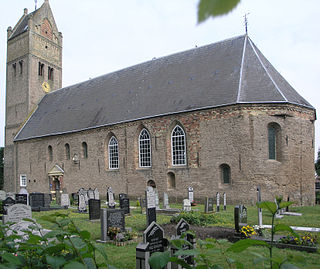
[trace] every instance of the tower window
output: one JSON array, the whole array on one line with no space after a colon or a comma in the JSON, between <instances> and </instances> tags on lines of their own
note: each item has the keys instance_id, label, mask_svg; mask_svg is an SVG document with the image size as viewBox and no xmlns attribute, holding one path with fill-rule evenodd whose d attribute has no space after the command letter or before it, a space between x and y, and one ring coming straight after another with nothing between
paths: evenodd
<instances>
[{"instance_id":1,"label":"tower window","mask_svg":"<svg viewBox=\"0 0 320 269\"><path fill-rule=\"evenodd\" d=\"M53 80L53 75L54 69L50 67L48 67L48 78L49 80Z\"/></svg>"},{"instance_id":2,"label":"tower window","mask_svg":"<svg viewBox=\"0 0 320 269\"><path fill-rule=\"evenodd\" d=\"M20 60L19 62L20 70L20 74L24 73L23 72L23 60Z\"/></svg>"},{"instance_id":3,"label":"tower window","mask_svg":"<svg viewBox=\"0 0 320 269\"><path fill-rule=\"evenodd\" d=\"M38 74L39 76L43 76L44 72L44 64L40 62L39 61L38 70Z\"/></svg>"},{"instance_id":4,"label":"tower window","mask_svg":"<svg viewBox=\"0 0 320 269\"><path fill-rule=\"evenodd\" d=\"M65 145L65 151L66 159L69 160L70 160L70 146L67 142Z\"/></svg>"},{"instance_id":5,"label":"tower window","mask_svg":"<svg viewBox=\"0 0 320 269\"><path fill-rule=\"evenodd\" d=\"M48 157L49 161L52 161L53 159L53 150L51 145L49 145L48 148Z\"/></svg>"},{"instance_id":6,"label":"tower window","mask_svg":"<svg viewBox=\"0 0 320 269\"><path fill-rule=\"evenodd\" d=\"M13 71L13 75L16 76L16 63L14 63L13 65L12 63Z\"/></svg>"}]
</instances>

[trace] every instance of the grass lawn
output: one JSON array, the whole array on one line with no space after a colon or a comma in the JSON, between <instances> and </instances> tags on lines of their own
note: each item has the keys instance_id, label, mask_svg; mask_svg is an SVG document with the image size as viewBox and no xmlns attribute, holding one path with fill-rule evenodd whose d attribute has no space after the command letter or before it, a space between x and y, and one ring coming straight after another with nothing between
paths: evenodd
<instances>
[{"instance_id":1,"label":"grass lawn","mask_svg":"<svg viewBox=\"0 0 320 269\"><path fill-rule=\"evenodd\" d=\"M117 268L135 268L135 250L137 243L133 243L125 246L119 247L109 244L104 245L110 263ZM320 206L312 207L291 207L290 211L297 212L304 214L300 217L296 216L286 216L282 219L277 219L276 223L282 223L293 226L320 227ZM88 214L77 214L75 209L69 209L67 210L60 210L59 212L68 213L80 229L89 231L91 234L91 239L95 241L100 238L100 221L93 222L89 220ZM300 256L306 260L303 264L296 263L296 266L308 268L320 268L320 255L309 253L290 250L278 249L274 248L274 256L283 257L290 255L295 256ZM246 268L263 268L262 264L253 264L254 257L250 253L255 252L268 256L268 250L261 247L251 247L246 251L239 253L227 253L228 257L238 260L244 264ZM142 234L146 226L146 216L140 213L140 208L131 209L131 215L125 217L126 227L129 227L140 236L139 242L142 242ZM233 212L234 206L227 206L227 211L221 211L214 214L217 220L216 226L230 227L234 227ZM258 217L257 208L252 206L248 206L248 225L254 225L258 223ZM216 254L211 250L207 255L216 263L221 265L227 269L226 256ZM46 212L33 212L33 217L45 228L51 229L49 224L41 220L41 216L52 213L51 210ZM157 214L157 221L160 225L166 223L170 222L170 216L161 215ZM263 224L271 224L271 214L263 210ZM222 250L222 254L232 243L223 241L216 247ZM204 205L198 205L192 209L204 212ZM181 208L181 204L177 205L171 204L171 208ZM135 206L134 201L130 205Z\"/></svg>"}]
</instances>

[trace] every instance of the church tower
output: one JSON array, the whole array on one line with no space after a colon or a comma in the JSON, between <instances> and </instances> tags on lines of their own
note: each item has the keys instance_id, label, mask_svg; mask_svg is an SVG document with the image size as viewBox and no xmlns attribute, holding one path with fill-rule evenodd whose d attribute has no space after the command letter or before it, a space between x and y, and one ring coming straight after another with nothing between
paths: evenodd
<instances>
[{"instance_id":1,"label":"church tower","mask_svg":"<svg viewBox=\"0 0 320 269\"><path fill-rule=\"evenodd\" d=\"M36 108L38 103L42 98L46 94L62 87L62 35L58 30L49 4L49 0L45 0L41 7L28 14L28 10L24 8L24 13L17 23L14 28L8 26L7 33L7 55L6 78L6 122L5 130L4 187L6 191L18 191L20 186L20 179L16 172L16 150L17 145L14 144L14 138Z\"/></svg>"}]
</instances>

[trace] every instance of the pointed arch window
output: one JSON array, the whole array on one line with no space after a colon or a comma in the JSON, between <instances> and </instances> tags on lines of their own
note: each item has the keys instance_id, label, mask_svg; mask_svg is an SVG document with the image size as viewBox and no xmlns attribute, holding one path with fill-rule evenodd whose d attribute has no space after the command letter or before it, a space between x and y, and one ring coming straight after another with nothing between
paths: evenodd
<instances>
[{"instance_id":1,"label":"pointed arch window","mask_svg":"<svg viewBox=\"0 0 320 269\"><path fill-rule=\"evenodd\" d=\"M149 132L145 129L144 129L140 132L139 139L139 167L151 167L151 145L150 136Z\"/></svg>"},{"instance_id":2,"label":"pointed arch window","mask_svg":"<svg viewBox=\"0 0 320 269\"><path fill-rule=\"evenodd\" d=\"M109 141L108 148L109 169L119 169L119 157L118 146L118 142L117 140L113 135Z\"/></svg>"},{"instance_id":3,"label":"pointed arch window","mask_svg":"<svg viewBox=\"0 0 320 269\"><path fill-rule=\"evenodd\" d=\"M173 130L171 135L171 139L172 159L172 165L176 166L185 165L186 165L186 144L185 133L181 127L177 125Z\"/></svg>"}]
</instances>

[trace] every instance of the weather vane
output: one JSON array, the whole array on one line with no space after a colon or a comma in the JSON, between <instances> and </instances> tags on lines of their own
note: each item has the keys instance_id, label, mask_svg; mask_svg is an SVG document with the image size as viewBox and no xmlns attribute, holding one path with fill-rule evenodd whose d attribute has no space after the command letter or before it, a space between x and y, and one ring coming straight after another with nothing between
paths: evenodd
<instances>
[{"instance_id":1,"label":"weather vane","mask_svg":"<svg viewBox=\"0 0 320 269\"><path fill-rule=\"evenodd\" d=\"M249 13L245 13L244 17L245 31L247 35L248 33L248 22L247 15L251 14Z\"/></svg>"}]
</instances>

